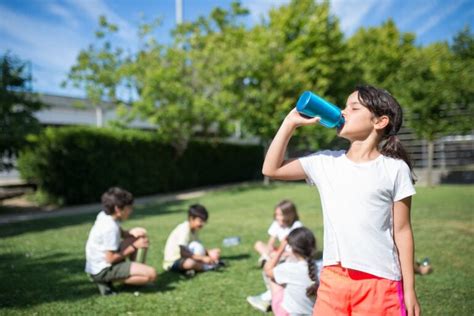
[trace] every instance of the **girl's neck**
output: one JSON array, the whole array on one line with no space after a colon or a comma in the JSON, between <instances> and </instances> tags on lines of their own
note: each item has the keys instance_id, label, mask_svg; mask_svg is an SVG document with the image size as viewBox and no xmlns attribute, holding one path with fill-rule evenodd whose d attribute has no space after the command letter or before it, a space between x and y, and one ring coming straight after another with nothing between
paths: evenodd
<instances>
[{"instance_id":1,"label":"girl's neck","mask_svg":"<svg viewBox=\"0 0 474 316\"><path fill-rule=\"evenodd\" d=\"M356 141L352 142L350 147L345 156L352 161L357 163L370 161L376 159L380 154L376 144L371 142L370 143L366 142Z\"/></svg>"}]
</instances>

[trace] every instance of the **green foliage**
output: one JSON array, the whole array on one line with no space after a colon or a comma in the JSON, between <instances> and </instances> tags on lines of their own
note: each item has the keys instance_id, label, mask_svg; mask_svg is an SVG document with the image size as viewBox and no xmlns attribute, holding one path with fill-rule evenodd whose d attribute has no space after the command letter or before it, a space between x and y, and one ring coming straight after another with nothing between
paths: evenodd
<instances>
[{"instance_id":1,"label":"green foliage","mask_svg":"<svg viewBox=\"0 0 474 316\"><path fill-rule=\"evenodd\" d=\"M267 142L273 136L286 115L296 103L298 97L305 90L311 90L333 102L342 105L352 85L349 72L347 51L337 18L330 14L329 2L320 3L309 0L293 1L270 12L268 22L254 27L247 36L242 49L246 52L246 64L247 70L243 79L244 85L235 89L241 89L240 116L243 121L244 128L252 134L258 135ZM335 135L332 131L318 127L317 134L314 128L307 128L298 130L301 139L309 143L314 147L328 143Z\"/></svg>"},{"instance_id":2,"label":"green foliage","mask_svg":"<svg viewBox=\"0 0 474 316\"><path fill-rule=\"evenodd\" d=\"M239 52L239 44L245 36L244 27L237 22L238 18L248 12L237 3L233 3L230 12L217 8L206 18L202 17L193 22L184 23L174 30L174 43L169 46L163 46L152 40L147 40L154 25L143 25L145 46L139 54L125 66L127 74L136 85L139 97L133 106L133 111L157 126L157 130L162 139L173 142L178 148L183 147L192 136L198 135L202 136L229 135L229 123L232 118L232 108L235 102L235 96L229 87L240 70L240 62L246 57Z\"/></svg>"},{"instance_id":3,"label":"green foliage","mask_svg":"<svg viewBox=\"0 0 474 316\"><path fill-rule=\"evenodd\" d=\"M118 27L108 22L105 16L99 16L99 28L95 34L97 43L89 45L89 47L80 51L77 57L76 64L72 66L69 72L67 80L62 83L63 87L69 85L75 88L83 89L87 97L94 107L100 107L102 103L106 101L111 102L117 105L120 103L117 96L117 89L122 83L123 79L120 71L121 67L124 62L123 49L119 47L114 48L112 44L113 36L118 30Z\"/></svg>"},{"instance_id":4,"label":"green foliage","mask_svg":"<svg viewBox=\"0 0 474 316\"><path fill-rule=\"evenodd\" d=\"M90 214L30 221L15 224L3 225L1 230L0 267L2 278L0 285L0 304L3 315L105 315L261 315L245 301L246 296L255 295L264 291L261 269L257 268L258 255L253 249L254 241L268 238L266 232L272 220L274 205L285 197L295 201L302 222L315 233L320 251L323 244L323 224L320 201L313 188L303 184L279 184L268 186L258 185L240 186L221 190L188 200L164 203L160 202L149 205L137 205L130 219L121 225L126 229L139 226L147 228L151 243L147 262L158 270L158 277L156 283L148 287L119 286L119 295L111 297L100 297L97 289L88 279L84 271L84 245L98 210L91 210ZM473 315L472 284L474 273L472 266L472 204L473 186L441 186L434 188L417 188L412 207L412 222L416 247L414 256L418 260L429 256L434 270L432 274L424 276L416 275L416 289L424 316ZM222 255L229 265L221 271L198 274L193 278L186 278L178 274L163 271L162 264L164 246L168 235L177 224L185 220L187 207L194 203L201 203L207 207L210 213L209 222L199 234L203 243L210 248L221 246L223 238L236 235L241 237L241 245L222 249Z\"/></svg>"},{"instance_id":5,"label":"green foliage","mask_svg":"<svg viewBox=\"0 0 474 316\"><path fill-rule=\"evenodd\" d=\"M396 78L404 61L408 58L406 56L417 49L414 45L415 35L411 33L404 33L400 31L392 20L388 20L380 26L365 28L361 28L348 40L348 44L353 71L357 73L358 77L358 83L365 83L375 85L390 91L393 91L399 83Z\"/></svg>"},{"instance_id":6,"label":"green foliage","mask_svg":"<svg viewBox=\"0 0 474 316\"><path fill-rule=\"evenodd\" d=\"M101 129L77 127L75 128L48 128L32 142L31 148L22 152L19 161L19 169L23 177L38 184L39 188L53 198L61 200L68 204L72 204L95 201L110 186L122 186L134 192L137 196L172 191L200 186L249 180L259 178L262 161L262 150L260 146L246 145L246 146L196 141L190 142L185 150L179 154L171 145L158 141L153 133L136 131L120 131L109 129Z\"/></svg>"},{"instance_id":7,"label":"green foliage","mask_svg":"<svg viewBox=\"0 0 474 316\"><path fill-rule=\"evenodd\" d=\"M398 75L399 86L396 90L396 94L403 103L407 105L408 122L410 126L420 138L433 141L444 135L462 133L472 130L472 120L474 116L474 89L472 83L474 79L474 58L466 56L453 50L447 43L435 43L426 47L420 48L413 52L406 58Z\"/></svg>"},{"instance_id":8,"label":"green foliage","mask_svg":"<svg viewBox=\"0 0 474 316\"><path fill-rule=\"evenodd\" d=\"M28 86L30 85L32 80L28 73L28 66L26 62L7 52L0 57L0 67L1 69L0 78L0 170L11 169L13 166L11 159L17 156L19 150L25 145L26 136L30 133L35 133L39 131L39 124L33 113L41 108L43 105L36 100L36 96L30 93Z\"/></svg>"}]
</instances>

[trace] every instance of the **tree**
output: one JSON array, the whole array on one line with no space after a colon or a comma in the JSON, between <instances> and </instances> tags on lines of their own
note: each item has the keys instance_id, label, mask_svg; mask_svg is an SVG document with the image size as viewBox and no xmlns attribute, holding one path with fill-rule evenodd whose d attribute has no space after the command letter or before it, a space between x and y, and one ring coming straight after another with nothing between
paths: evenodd
<instances>
[{"instance_id":1,"label":"tree","mask_svg":"<svg viewBox=\"0 0 474 316\"><path fill-rule=\"evenodd\" d=\"M99 21L99 28L95 33L97 44L91 44L86 50L81 50L76 60L76 64L71 67L67 80L63 82L63 86L70 85L84 90L88 99L96 110L98 119L97 126L103 126L102 114L103 112L102 103L109 102L117 105L120 103L117 94L117 88L120 86L122 79L120 68L123 63L123 49L119 47L114 48L111 43L111 38L118 30L117 26L108 22L105 16L100 16Z\"/></svg>"},{"instance_id":2,"label":"tree","mask_svg":"<svg viewBox=\"0 0 474 316\"><path fill-rule=\"evenodd\" d=\"M228 128L233 112L229 110L235 102L235 96L229 87L239 75L242 62L245 57L239 51L239 45L245 34L245 27L237 20L248 12L238 2L234 2L229 11L218 8L214 9L208 17L200 17L197 21L184 23L176 28L173 33L174 43L169 46L163 46L151 37L153 28L148 25L143 26L146 45L126 67L129 75L136 86L139 98L133 105L134 112L157 126L158 134L165 140L170 141L180 150L184 149L191 136L220 136L228 134Z\"/></svg>"},{"instance_id":3,"label":"tree","mask_svg":"<svg viewBox=\"0 0 474 316\"><path fill-rule=\"evenodd\" d=\"M403 64L411 53L416 50L414 43L415 39L415 35L411 33L404 33L400 32L392 20L388 20L380 26L365 28L360 28L348 41L348 46L351 62L354 65L352 71L358 74L358 83L364 83L374 85L387 90L393 91L399 83L397 80L398 73Z\"/></svg>"},{"instance_id":4,"label":"tree","mask_svg":"<svg viewBox=\"0 0 474 316\"><path fill-rule=\"evenodd\" d=\"M254 27L247 36L242 46L246 56L244 78L240 79L241 84L235 86L235 91L241 89L239 106L244 128L251 134L260 136L267 146L285 116L295 104L300 94L305 90L311 90L337 104L343 104L352 84L349 68L349 62L346 48L337 18L330 14L329 2L325 1L321 3L310 0L293 1L270 12L268 20ZM305 148L310 145L315 148L327 144L335 138L334 131L318 127L312 128L308 127L297 131L296 137L305 143Z\"/></svg>"},{"instance_id":5,"label":"tree","mask_svg":"<svg viewBox=\"0 0 474 316\"><path fill-rule=\"evenodd\" d=\"M408 124L419 138L425 139L428 143L428 154L427 181L428 185L432 185L432 173L435 141L444 135L465 133L472 130L472 122L474 117L473 100L474 64L473 55L472 34L463 31L456 36L452 47L445 42L436 43L416 50L406 58L398 75L398 86L396 94L407 107Z\"/></svg>"},{"instance_id":6,"label":"tree","mask_svg":"<svg viewBox=\"0 0 474 316\"><path fill-rule=\"evenodd\" d=\"M19 151L25 144L27 135L38 131L40 127L38 120L34 117L33 113L41 108L42 104L37 101L30 88L32 79L28 71L28 63L7 52L0 59L1 74L0 75L0 152L1 156L0 165L0 170L8 170L14 167L13 160L17 156Z\"/></svg>"}]
</instances>

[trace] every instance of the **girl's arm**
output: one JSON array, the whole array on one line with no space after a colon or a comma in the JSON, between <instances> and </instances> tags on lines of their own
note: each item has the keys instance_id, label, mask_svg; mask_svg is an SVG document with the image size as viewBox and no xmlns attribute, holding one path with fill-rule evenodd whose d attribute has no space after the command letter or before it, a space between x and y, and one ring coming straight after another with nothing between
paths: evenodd
<instances>
[{"instance_id":1,"label":"girl's arm","mask_svg":"<svg viewBox=\"0 0 474 316\"><path fill-rule=\"evenodd\" d=\"M268 247L268 249L271 253L274 250L276 238L275 236L271 236L268 241L267 245Z\"/></svg>"},{"instance_id":2,"label":"girl's arm","mask_svg":"<svg viewBox=\"0 0 474 316\"><path fill-rule=\"evenodd\" d=\"M273 270L274 268L278 263L281 257L285 250L287 243L286 239L284 239L280 244L279 248L277 250L276 254L269 260L265 263L264 270L265 274L272 279L274 278Z\"/></svg>"},{"instance_id":3,"label":"girl's arm","mask_svg":"<svg viewBox=\"0 0 474 316\"><path fill-rule=\"evenodd\" d=\"M273 140L267 152L262 170L263 175L276 179L285 180L301 180L306 178L306 175L300 163L296 160L284 160L284 156L287 148L288 143L295 129L299 126L315 124L319 121L319 118L308 118L302 117L294 108L285 118Z\"/></svg>"},{"instance_id":4,"label":"girl's arm","mask_svg":"<svg viewBox=\"0 0 474 316\"><path fill-rule=\"evenodd\" d=\"M394 203L394 238L396 246L398 250L401 267L404 293L404 298L408 316L418 316L421 312L419 304L416 296L415 287L415 281L413 263L414 265L414 241L410 218L411 200L411 196Z\"/></svg>"}]
</instances>

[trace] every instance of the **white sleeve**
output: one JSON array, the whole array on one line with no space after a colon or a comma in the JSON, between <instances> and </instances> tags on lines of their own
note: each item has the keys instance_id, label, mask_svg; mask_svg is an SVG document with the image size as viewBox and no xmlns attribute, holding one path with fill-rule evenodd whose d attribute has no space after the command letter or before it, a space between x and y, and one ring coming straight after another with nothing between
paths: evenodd
<instances>
[{"instance_id":1,"label":"white sleeve","mask_svg":"<svg viewBox=\"0 0 474 316\"><path fill-rule=\"evenodd\" d=\"M319 176L324 168L324 162L329 158L333 158L341 155L346 151L339 151L323 150L298 159L306 175L306 180L310 185L314 185L318 184Z\"/></svg>"},{"instance_id":2,"label":"white sleeve","mask_svg":"<svg viewBox=\"0 0 474 316\"><path fill-rule=\"evenodd\" d=\"M292 264L293 263L283 262L285 263L278 264L273 270L273 275L276 283L280 284L281 285L289 283L293 279L292 276L292 271L295 270L291 268Z\"/></svg>"},{"instance_id":3,"label":"white sleeve","mask_svg":"<svg viewBox=\"0 0 474 316\"><path fill-rule=\"evenodd\" d=\"M317 163L317 157L316 153L311 155L299 158L298 160L300 163L306 175L306 180L309 185L315 185L316 183L316 169L319 169L316 167Z\"/></svg>"},{"instance_id":4,"label":"white sleeve","mask_svg":"<svg viewBox=\"0 0 474 316\"><path fill-rule=\"evenodd\" d=\"M393 202L399 201L403 199L416 193L413 183L412 184L411 172L407 164L403 161L401 161L395 181L394 187Z\"/></svg>"},{"instance_id":5,"label":"white sleeve","mask_svg":"<svg viewBox=\"0 0 474 316\"><path fill-rule=\"evenodd\" d=\"M278 232L280 228L277 222L275 221L274 220L268 230L268 234L273 237L277 237L278 233Z\"/></svg>"}]
</instances>

